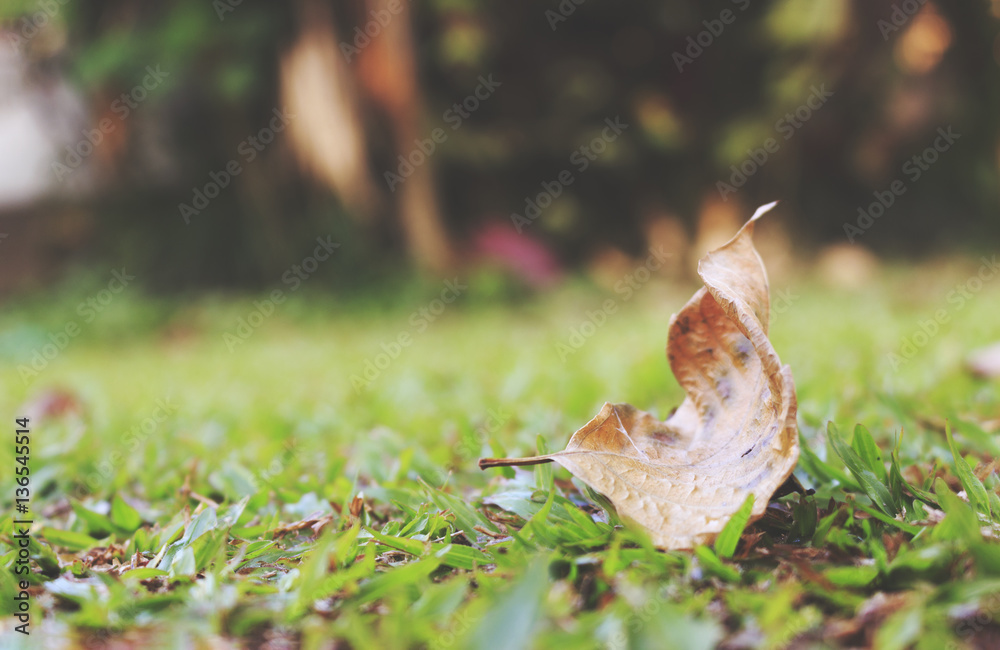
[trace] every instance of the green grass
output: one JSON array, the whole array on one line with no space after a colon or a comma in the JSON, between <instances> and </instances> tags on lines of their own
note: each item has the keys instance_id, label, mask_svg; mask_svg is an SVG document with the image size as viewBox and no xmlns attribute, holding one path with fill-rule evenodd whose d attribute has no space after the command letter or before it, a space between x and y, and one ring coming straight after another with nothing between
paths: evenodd
<instances>
[{"instance_id":1,"label":"green grass","mask_svg":"<svg viewBox=\"0 0 1000 650\"><path fill-rule=\"evenodd\" d=\"M3 484L0 532L0 647L34 647L43 638L65 638L68 646L206 647L222 639L250 647L363 648L566 648L853 647L984 647L1000 636L999 478L990 463L999 446L1000 384L971 378L961 365L967 351L998 336L1000 278L960 305L948 302L949 291L977 270L972 262L925 269L893 269L861 291L833 290L810 278L771 286L800 296L774 317L771 339L796 378L804 452L795 476L816 494L785 496L741 536L731 528L714 548L664 553L608 517L566 471L550 466L482 472L475 465L480 456L525 455L559 447L607 401L626 401L664 417L683 397L663 358L667 322L696 286L651 282L629 300L575 283L557 292L521 301L491 299L488 278L469 281L470 289L422 332L409 318L438 295L441 286L421 285L367 300L296 294L231 352L225 338L261 296L161 301L129 289L117 298L29 383L17 371L68 320L83 321L75 310L87 287L11 304L0 317L0 408L12 444L14 418L38 412L31 422L31 638L13 632L16 549L11 527L13 444L0 445ZM618 310L569 356L558 346L607 298L617 299ZM897 371L890 356L941 308L950 320ZM361 391L354 380L404 331L413 341Z\"/></svg>"}]
</instances>

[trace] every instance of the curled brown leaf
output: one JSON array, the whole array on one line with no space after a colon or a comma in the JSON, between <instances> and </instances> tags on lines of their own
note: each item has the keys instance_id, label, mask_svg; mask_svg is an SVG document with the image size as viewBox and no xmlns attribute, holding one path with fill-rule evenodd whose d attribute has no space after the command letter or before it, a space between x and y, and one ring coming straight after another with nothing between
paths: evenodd
<instances>
[{"instance_id":1,"label":"curled brown leaf","mask_svg":"<svg viewBox=\"0 0 1000 650\"><path fill-rule=\"evenodd\" d=\"M703 257L697 270L705 284L670 321L666 353L673 373L686 394L685 400L665 422L628 404L606 403L596 417L574 433L564 451L523 459L481 459L480 468L557 462L607 498L622 517L644 528L657 546L667 549L683 549L711 542L751 493L756 496L751 521L763 516L771 495L786 481L797 463L799 453L794 386L789 366L783 366L767 335L769 311L768 281L765 268L751 240L755 221L773 205L762 206L729 242Z\"/></svg>"}]
</instances>

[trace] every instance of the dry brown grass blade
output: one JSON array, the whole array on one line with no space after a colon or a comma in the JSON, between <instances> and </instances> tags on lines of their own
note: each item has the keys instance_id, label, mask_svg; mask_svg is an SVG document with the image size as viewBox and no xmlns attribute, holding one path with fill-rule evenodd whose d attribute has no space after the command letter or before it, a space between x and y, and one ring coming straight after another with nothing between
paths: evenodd
<instances>
[{"instance_id":1,"label":"dry brown grass blade","mask_svg":"<svg viewBox=\"0 0 1000 650\"><path fill-rule=\"evenodd\" d=\"M763 515L772 494L783 484L795 467L799 455L794 386L789 368L781 363L767 336L769 309L768 283L765 268L752 242L754 222L775 204L763 205L728 243L704 256L697 269L705 284L670 322L666 357L687 398L665 423L631 405L606 403L597 416L574 434L563 452L523 459L482 459L480 468L557 462L607 498L622 517L644 528L657 546L667 549L683 549L711 542L751 492L756 496L751 522Z\"/></svg>"}]
</instances>

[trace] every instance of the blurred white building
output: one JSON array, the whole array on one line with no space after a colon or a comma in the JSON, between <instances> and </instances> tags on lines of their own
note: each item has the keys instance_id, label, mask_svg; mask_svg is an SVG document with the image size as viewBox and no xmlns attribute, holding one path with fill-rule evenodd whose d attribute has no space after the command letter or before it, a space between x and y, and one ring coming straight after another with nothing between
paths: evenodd
<instances>
[{"instance_id":1,"label":"blurred white building","mask_svg":"<svg viewBox=\"0 0 1000 650\"><path fill-rule=\"evenodd\" d=\"M0 213L29 205L43 198L80 192L87 174L83 173L58 182L52 166L64 148L85 123L85 107L81 98L65 80L31 65L25 57L13 44L8 33L0 32Z\"/></svg>"},{"instance_id":2,"label":"blurred white building","mask_svg":"<svg viewBox=\"0 0 1000 650\"><path fill-rule=\"evenodd\" d=\"M87 109L83 98L57 70L53 59L65 45L65 30L54 22L28 39L16 39L18 24L0 28L0 293L42 283L64 263L75 242L79 242L87 231L87 220L64 199L83 197L91 185L89 165L84 165L74 174L59 181L53 166L65 152L64 148L78 139L86 124Z\"/></svg>"}]
</instances>

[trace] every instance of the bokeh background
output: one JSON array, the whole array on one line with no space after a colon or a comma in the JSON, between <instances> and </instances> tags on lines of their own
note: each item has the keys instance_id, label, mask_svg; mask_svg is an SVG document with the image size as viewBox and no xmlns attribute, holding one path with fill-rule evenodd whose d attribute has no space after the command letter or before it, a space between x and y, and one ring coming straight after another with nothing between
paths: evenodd
<instances>
[{"instance_id":1,"label":"bokeh background","mask_svg":"<svg viewBox=\"0 0 1000 650\"><path fill-rule=\"evenodd\" d=\"M27 642L6 623L17 606L13 574L0 569L0 647L999 647L996 544L985 544L971 510L938 498L948 515L910 536L888 526L904 526L885 508L884 527L852 505L868 502L844 482L848 471L832 445L831 422L848 436L858 422L870 430L882 459L861 436L854 445L874 470L897 458L907 482L976 495L958 467L959 451L996 492L1000 457L1000 0L0 0L0 414L30 420L33 636ZM685 397L663 356L669 320L700 287L696 261L710 248L727 241L756 207L778 199L780 204L756 225L755 242L771 278L769 338L794 375L803 454L795 476L817 495L779 502L742 552L784 548L745 562L739 571L705 547L695 555L643 552L626 531L595 522L582 486L548 465L530 471L479 471L477 459L525 456L560 448L606 402L627 402L664 419ZM12 565L15 475L0 488L0 564ZM0 469L29 463L0 444ZM437 567L445 543L464 562ZM907 511L906 532L925 514L920 506ZM517 541L484 533L499 522ZM400 536L395 547L371 534Z\"/></svg>"},{"instance_id":2,"label":"bokeh background","mask_svg":"<svg viewBox=\"0 0 1000 650\"><path fill-rule=\"evenodd\" d=\"M955 2L803 0L509 2L345 0L299 0L283 3L4 0L0 15L0 220L0 289L7 296L48 290L90 269L127 268L150 293L267 288L313 247L316 236L329 236L342 246L316 273L312 290L348 293L411 277L414 269L431 276L487 267L518 287L547 287L578 271L610 277L657 244L670 248L675 269L690 274L693 258L735 228L759 203L781 199L769 240L775 252L837 268L869 267L876 258L923 260L948 252L989 253L1000 237L1000 2L981 0ZM904 189L860 236L847 228L898 180ZM959 136L934 152L940 129ZM542 201L536 217L524 219L529 201ZM555 183L565 170L573 184Z\"/></svg>"}]
</instances>

